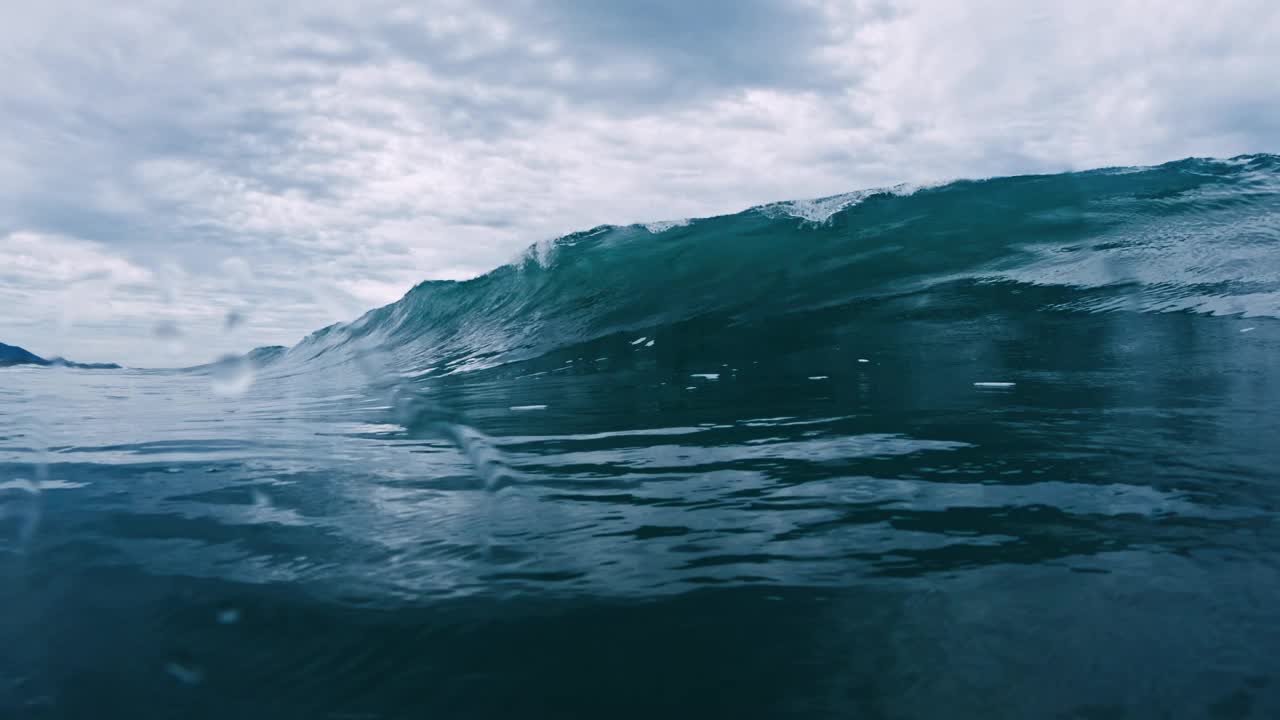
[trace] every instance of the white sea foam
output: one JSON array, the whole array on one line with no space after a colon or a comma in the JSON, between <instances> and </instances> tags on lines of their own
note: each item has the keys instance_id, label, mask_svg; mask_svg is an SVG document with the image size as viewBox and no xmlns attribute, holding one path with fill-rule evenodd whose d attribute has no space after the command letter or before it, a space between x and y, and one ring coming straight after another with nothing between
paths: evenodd
<instances>
[{"instance_id":1,"label":"white sea foam","mask_svg":"<svg viewBox=\"0 0 1280 720\"><path fill-rule=\"evenodd\" d=\"M88 483L54 479L35 481L20 480L0 482L0 491L9 490L20 490L29 491L33 489L41 491L63 489L77 489L87 487Z\"/></svg>"},{"instance_id":2,"label":"white sea foam","mask_svg":"<svg viewBox=\"0 0 1280 720\"><path fill-rule=\"evenodd\" d=\"M817 199L787 201L767 204L755 209L769 217L792 217L816 224L823 224L836 214L846 209L857 205L874 196L881 195L908 196L923 190L947 184L945 181L924 184L904 183L888 187L871 188Z\"/></svg>"},{"instance_id":3,"label":"white sea foam","mask_svg":"<svg viewBox=\"0 0 1280 720\"><path fill-rule=\"evenodd\" d=\"M641 224L643 228L652 234L659 234L675 228L688 226L693 222L689 219L661 221Z\"/></svg>"}]
</instances>

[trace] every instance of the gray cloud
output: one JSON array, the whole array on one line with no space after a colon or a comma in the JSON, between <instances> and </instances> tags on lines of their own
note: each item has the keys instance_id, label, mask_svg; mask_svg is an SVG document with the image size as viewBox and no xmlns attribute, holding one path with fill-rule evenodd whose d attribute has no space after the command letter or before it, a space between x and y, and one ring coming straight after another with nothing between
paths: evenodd
<instances>
[{"instance_id":1,"label":"gray cloud","mask_svg":"<svg viewBox=\"0 0 1280 720\"><path fill-rule=\"evenodd\" d=\"M70 0L8 6L0 37L0 68L8 82L0 113L0 298L13 310L0 317L0 338L43 353L148 364L198 361L263 343L292 343L307 331L394 298L420 279L472 276L512 257L529 242L594 225L714 214L778 199L822 195L895 182L1156 162L1186 156L1278 150L1280 100L1272 91L1280 11L1265 1L1237 0L1213 8L1140 2L1037 7L1010 0L964 3L751 0L735 3L652 0L640 3L396 1L181 4L142 0L123 8ZM163 321L180 326L187 343L176 353L152 332ZM226 313L243 311L246 321L227 333ZM91 312L67 311L72 302L94 305Z\"/></svg>"}]
</instances>

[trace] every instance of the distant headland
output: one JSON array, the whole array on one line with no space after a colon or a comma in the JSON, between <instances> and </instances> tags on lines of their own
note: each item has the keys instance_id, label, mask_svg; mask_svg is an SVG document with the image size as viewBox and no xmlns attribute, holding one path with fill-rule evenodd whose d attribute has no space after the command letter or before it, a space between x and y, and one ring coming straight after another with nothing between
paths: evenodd
<instances>
[{"instance_id":1,"label":"distant headland","mask_svg":"<svg viewBox=\"0 0 1280 720\"><path fill-rule=\"evenodd\" d=\"M0 343L0 367L5 367L17 365L31 365L49 367L66 367L80 369L121 369L120 365L113 363L80 363L57 357L47 359L34 354L20 347Z\"/></svg>"}]
</instances>

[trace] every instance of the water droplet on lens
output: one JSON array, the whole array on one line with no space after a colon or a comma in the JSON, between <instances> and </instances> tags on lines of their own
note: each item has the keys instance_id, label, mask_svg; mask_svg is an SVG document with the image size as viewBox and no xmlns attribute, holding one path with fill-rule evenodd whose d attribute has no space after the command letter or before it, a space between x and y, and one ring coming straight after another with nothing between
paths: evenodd
<instances>
[{"instance_id":1,"label":"water droplet on lens","mask_svg":"<svg viewBox=\"0 0 1280 720\"><path fill-rule=\"evenodd\" d=\"M230 625L238 623L241 618L241 611L237 608L230 606L223 606L218 609L216 616L217 622L222 625Z\"/></svg>"},{"instance_id":2,"label":"water droplet on lens","mask_svg":"<svg viewBox=\"0 0 1280 720\"><path fill-rule=\"evenodd\" d=\"M395 388L392 399L393 417L395 422L411 430L433 421L436 414L431 403L424 398L411 392L406 392L399 388Z\"/></svg>"},{"instance_id":3,"label":"water droplet on lens","mask_svg":"<svg viewBox=\"0 0 1280 720\"><path fill-rule=\"evenodd\" d=\"M0 483L0 551L23 552L34 537L40 518L40 492L37 484L29 480L19 478L6 483Z\"/></svg>"},{"instance_id":4,"label":"water droplet on lens","mask_svg":"<svg viewBox=\"0 0 1280 720\"><path fill-rule=\"evenodd\" d=\"M168 319L164 319L157 322L153 328L153 333L157 339L162 341L164 349L171 355L178 356L186 349L182 338L183 333L174 321Z\"/></svg>"},{"instance_id":5,"label":"water droplet on lens","mask_svg":"<svg viewBox=\"0 0 1280 720\"><path fill-rule=\"evenodd\" d=\"M182 334L176 323L171 320L161 320L156 323L153 330L156 337L163 339L174 339L182 336Z\"/></svg>"},{"instance_id":6,"label":"water droplet on lens","mask_svg":"<svg viewBox=\"0 0 1280 720\"><path fill-rule=\"evenodd\" d=\"M225 315L224 329L228 331L233 330L245 322L245 315L239 311L235 310L231 310Z\"/></svg>"},{"instance_id":7,"label":"water droplet on lens","mask_svg":"<svg viewBox=\"0 0 1280 720\"><path fill-rule=\"evenodd\" d=\"M505 460L502 453L488 436L476 429L461 424L446 424L441 427L445 436L454 442L471 463L475 473L486 489L495 492L515 483L516 475Z\"/></svg>"},{"instance_id":8,"label":"water droplet on lens","mask_svg":"<svg viewBox=\"0 0 1280 720\"><path fill-rule=\"evenodd\" d=\"M203 669L196 665L188 658L183 657L171 660L164 665L165 672L182 684L192 686L200 684L203 680L204 674Z\"/></svg>"},{"instance_id":9,"label":"water droplet on lens","mask_svg":"<svg viewBox=\"0 0 1280 720\"><path fill-rule=\"evenodd\" d=\"M211 373L211 388L215 394L225 397L238 397L247 392L254 382L256 374L252 363L243 358L233 357L227 357L215 363Z\"/></svg>"}]
</instances>

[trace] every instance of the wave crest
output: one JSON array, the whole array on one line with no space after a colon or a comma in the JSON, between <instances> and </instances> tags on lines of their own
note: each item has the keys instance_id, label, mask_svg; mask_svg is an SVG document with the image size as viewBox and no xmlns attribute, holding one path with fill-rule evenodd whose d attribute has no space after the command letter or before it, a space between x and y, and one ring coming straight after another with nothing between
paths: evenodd
<instances>
[{"instance_id":1,"label":"wave crest","mask_svg":"<svg viewBox=\"0 0 1280 720\"><path fill-rule=\"evenodd\" d=\"M699 317L720 316L728 322L780 322L799 313L914 293L949 282L1068 287L1080 295L1055 307L1068 311L1190 311L1280 317L1280 163L1274 155L1256 155L1223 160L1189 159L1158 166L878 188L813 200L769 204L728 216L643 225L603 226L532 246L513 262L472 280L423 282L396 303L371 311L355 322L315 332L288 355L304 362L333 353L354 340L381 348L406 375L463 372L531 357L614 333L649 330ZM974 295L952 303L993 302L988 295Z\"/></svg>"}]
</instances>

